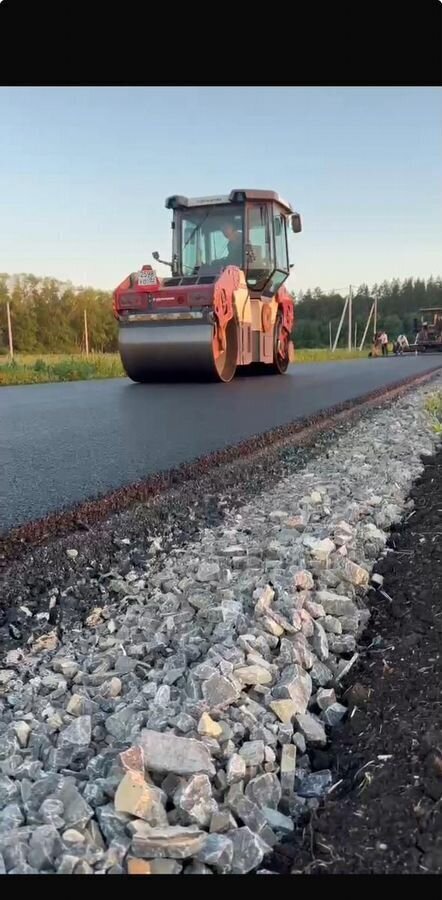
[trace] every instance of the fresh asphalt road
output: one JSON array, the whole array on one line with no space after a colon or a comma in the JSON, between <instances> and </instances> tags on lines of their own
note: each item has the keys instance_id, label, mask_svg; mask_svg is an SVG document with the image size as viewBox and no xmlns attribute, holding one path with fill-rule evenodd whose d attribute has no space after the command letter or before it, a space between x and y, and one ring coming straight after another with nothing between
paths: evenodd
<instances>
[{"instance_id":1,"label":"fresh asphalt road","mask_svg":"<svg viewBox=\"0 0 442 900\"><path fill-rule=\"evenodd\" d=\"M434 355L302 365L292 367L286 376L240 378L229 384L179 384L137 385L125 379L0 388L0 532L86 500L101 496L112 490L278 426L286 424L416 374L442 366L442 356Z\"/></svg>"}]
</instances>

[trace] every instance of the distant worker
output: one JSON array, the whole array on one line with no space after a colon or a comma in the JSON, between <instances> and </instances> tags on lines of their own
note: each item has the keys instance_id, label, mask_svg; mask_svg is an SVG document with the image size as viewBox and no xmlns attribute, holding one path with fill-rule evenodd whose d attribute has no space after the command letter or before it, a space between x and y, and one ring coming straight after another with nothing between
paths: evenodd
<instances>
[{"instance_id":1,"label":"distant worker","mask_svg":"<svg viewBox=\"0 0 442 900\"><path fill-rule=\"evenodd\" d=\"M380 334L376 333L373 337L372 346L371 350L368 355L374 358L381 356L381 351Z\"/></svg>"},{"instance_id":2,"label":"distant worker","mask_svg":"<svg viewBox=\"0 0 442 900\"><path fill-rule=\"evenodd\" d=\"M379 338L381 346L382 352L382 356L388 356L388 336L384 329L380 334L380 338Z\"/></svg>"},{"instance_id":3,"label":"distant worker","mask_svg":"<svg viewBox=\"0 0 442 900\"><path fill-rule=\"evenodd\" d=\"M396 355L402 356L404 352L409 349L409 343L407 338L405 334L400 334L397 339L395 347L395 351Z\"/></svg>"},{"instance_id":4,"label":"distant worker","mask_svg":"<svg viewBox=\"0 0 442 900\"><path fill-rule=\"evenodd\" d=\"M224 236L228 239L227 250L226 264L242 268L243 262L243 248L242 244L243 240L243 236L241 232L237 230L236 226L233 221L228 221L223 225L222 230Z\"/></svg>"}]
</instances>

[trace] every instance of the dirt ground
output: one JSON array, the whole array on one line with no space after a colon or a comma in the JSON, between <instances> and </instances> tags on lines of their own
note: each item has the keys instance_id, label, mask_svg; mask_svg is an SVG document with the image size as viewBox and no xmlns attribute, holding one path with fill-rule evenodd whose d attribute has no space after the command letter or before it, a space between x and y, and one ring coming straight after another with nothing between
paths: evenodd
<instances>
[{"instance_id":1,"label":"dirt ground","mask_svg":"<svg viewBox=\"0 0 442 900\"><path fill-rule=\"evenodd\" d=\"M411 492L416 508L391 535L388 553L375 569L384 576L383 588L391 600L371 591L372 619L362 639L360 660L349 675L346 695L351 711L343 727L336 732L329 754L320 753L316 767L323 768L329 761L340 783L311 821L299 829L293 840L278 848L271 868L286 873L337 874L442 874L442 698L441 694L442 640L442 454L427 459L423 475Z\"/></svg>"}]
</instances>

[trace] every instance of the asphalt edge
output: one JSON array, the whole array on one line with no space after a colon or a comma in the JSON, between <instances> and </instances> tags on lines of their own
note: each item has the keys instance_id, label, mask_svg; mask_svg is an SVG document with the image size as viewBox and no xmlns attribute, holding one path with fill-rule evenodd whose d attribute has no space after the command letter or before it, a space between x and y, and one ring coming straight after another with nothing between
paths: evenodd
<instances>
[{"instance_id":1,"label":"asphalt edge","mask_svg":"<svg viewBox=\"0 0 442 900\"><path fill-rule=\"evenodd\" d=\"M34 546L40 546L48 541L81 531L88 531L90 527L106 520L138 503L145 503L182 485L197 479L209 469L217 468L221 470L224 465L240 464L251 457L261 456L270 447L283 447L287 444L308 445L323 431L354 420L370 407L383 406L406 393L435 379L442 369L442 362L440 367L416 376L412 376L345 402L322 410L314 415L274 428L218 451L199 457L178 467L164 471L101 496L75 505L67 509L10 529L0 536L0 569L4 569L10 562L15 561Z\"/></svg>"}]
</instances>

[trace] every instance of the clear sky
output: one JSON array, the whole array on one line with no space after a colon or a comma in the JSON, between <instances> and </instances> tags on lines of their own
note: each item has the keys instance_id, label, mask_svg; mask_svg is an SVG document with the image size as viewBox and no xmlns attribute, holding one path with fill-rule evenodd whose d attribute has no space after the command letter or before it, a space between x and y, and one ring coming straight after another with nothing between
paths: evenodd
<instances>
[{"instance_id":1,"label":"clear sky","mask_svg":"<svg viewBox=\"0 0 442 900\"><path fill-rule=\"evenodd\" d=\"M227 193L234 187L275 189L303 215L303 234L290 236L293 269L291 288L345 289L349 283L373 282L396 277L439 275L442 271L442 89L431 88L286 88L0 88L0 271L11 273L30 272L106 289L114 288L125 276L151 260L151 250L159 250L162 258L170 258L169 212L163 206L167 194L197 195Z\"/></svg>"}]
</instances>

